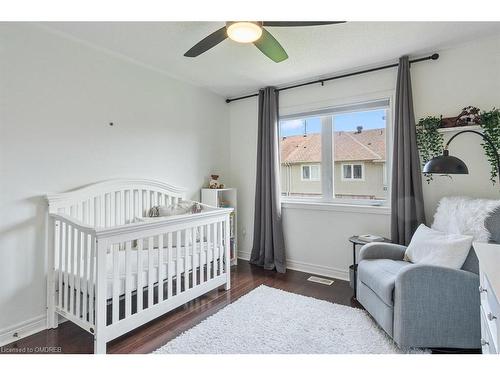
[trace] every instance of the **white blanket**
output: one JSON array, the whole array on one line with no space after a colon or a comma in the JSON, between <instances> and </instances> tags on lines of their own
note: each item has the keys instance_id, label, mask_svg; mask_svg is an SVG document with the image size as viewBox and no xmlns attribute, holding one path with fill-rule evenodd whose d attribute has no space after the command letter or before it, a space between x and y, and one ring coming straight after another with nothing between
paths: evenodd
<instances>
[{"instance_id":1,"label":"white blanket","mask_svg":"<svg viewBox=\"0 0 500 375\"><path fill-rule=\"evenodd\" d=\"M434 221L432 228L439 231L451 234L459 234L472 236L474 241L486 242L489 240L490 234L485 225L485 221L490 214L496 209L500 207L500 200L475 199L467 197L446 197L441 199L434 217Z\"/></svg>"}]
</instances>

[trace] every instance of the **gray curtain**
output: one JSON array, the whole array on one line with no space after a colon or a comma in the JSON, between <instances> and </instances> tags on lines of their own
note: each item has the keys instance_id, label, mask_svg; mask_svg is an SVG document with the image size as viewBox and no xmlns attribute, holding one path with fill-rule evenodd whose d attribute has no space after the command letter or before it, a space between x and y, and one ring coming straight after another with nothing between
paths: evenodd
<instances>
[{"instance_id":1,"label":"gray curtain","mask_svg":"<svg viewBox=\"0 0 500 375\"><path fill-rule=\"evenodd\" d=\"M279 147L278 126L279 114L278 110L279 94L274 87L268 87L259 91L258 132L257 167L255 199L254 234L250 262L269 270L275 269L283 274L286 270L285 261L285 250L281 216L279 170Z\"/></svg>"},{"instance_id":2,"label":"gray curtain","mask_svg":"<svg viewBox=\"0 0 500 375\"><path fill-rule=\"evenodd\" d=\"M420 163L416 140L415 118L414 117L410 70L409 56L400 57L397 79L394 130L394 141L392 169L391 212L391 236L394 243L406 245L410 242L412 236L418 225L425 222Z\"/></svg>"}]
</instances>

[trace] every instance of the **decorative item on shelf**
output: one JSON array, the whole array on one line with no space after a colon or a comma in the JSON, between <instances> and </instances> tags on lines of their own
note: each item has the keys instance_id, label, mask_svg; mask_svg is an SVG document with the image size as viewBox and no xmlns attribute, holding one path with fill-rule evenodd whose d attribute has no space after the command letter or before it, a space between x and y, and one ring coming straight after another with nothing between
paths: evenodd
<instances>
[{"instance_id":1,"label":"decorative item on shelf","mask_svg":"<svg viewBox=\"0 0 500 375\"><path fill-rule=\"evenodd\" d=\"M219 175L216 175L212 174L209 183L209 188L212 189L222 189L226 186L223 184L218 181Z\"/></svg>"},{"instance_id":2,"label":"decorative item on shelf","mask_svg":"<svg viewBox=\"0 0 500 375\"><path fill-rule=\"evenodd\" d=\"M476 107L472 106L466 106L458 116L454 117L442 118L440 126L442 128L447 128L467 126L479 125L481 121L480 109Z\"/></svg>"}]
</instances>

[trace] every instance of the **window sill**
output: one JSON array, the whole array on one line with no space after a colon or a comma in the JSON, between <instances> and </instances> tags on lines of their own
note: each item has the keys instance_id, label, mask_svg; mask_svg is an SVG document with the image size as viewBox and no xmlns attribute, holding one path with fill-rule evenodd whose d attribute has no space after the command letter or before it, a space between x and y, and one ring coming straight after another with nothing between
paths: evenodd
<instances>
[{"instance_id":1,"label":"window sill","mask_svg":"<svg viewBox=\"0 0 500 375\"><path fill-rule=\"evenodd\" d=\"M282 199L281 203L282 209L296 209L305 210L328 211L358 213L371 214L386 215L390 215L391 211L389 206L385 205L350 204L333 202L309 201L303 201L287 199Z\"/></svg>"}]
</instances>

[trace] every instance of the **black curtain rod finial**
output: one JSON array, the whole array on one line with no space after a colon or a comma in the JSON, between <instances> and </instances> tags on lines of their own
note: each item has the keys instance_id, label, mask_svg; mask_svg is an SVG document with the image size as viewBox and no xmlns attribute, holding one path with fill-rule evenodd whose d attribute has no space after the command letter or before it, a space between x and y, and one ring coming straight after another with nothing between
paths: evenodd
<instances>
[{"instance_id":1,"label":"black curtain rod finial","mask_svg":"<svg viewBox=\"0 0 500 375\"><path fill-rule=\"evenodd\" d=\"M437 60L439 58L439 54L437 53L433 53L435 54L431 55L431 59L433 60Z\"/></svg>"}]
</instances>

